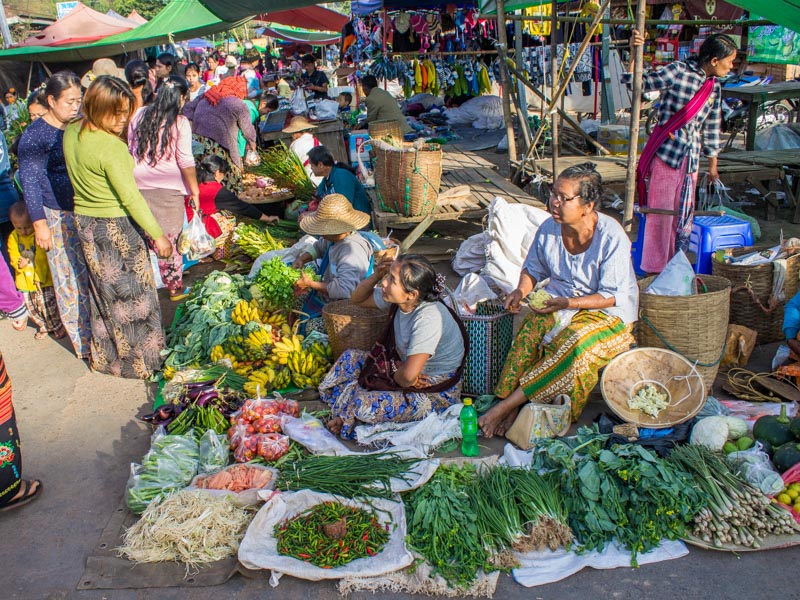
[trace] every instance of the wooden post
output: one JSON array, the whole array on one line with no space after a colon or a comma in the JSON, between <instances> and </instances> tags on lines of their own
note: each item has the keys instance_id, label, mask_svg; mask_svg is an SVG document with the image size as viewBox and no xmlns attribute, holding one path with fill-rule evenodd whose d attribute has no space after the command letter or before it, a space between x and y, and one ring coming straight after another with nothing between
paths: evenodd
<instances>
[{"instance_id":1,"label":"wooden post","mask_svg":"<svg viewBox=\"0 0 800 600\"><path fill-rule=\"evenodd\" d=\"M511 83L506 69L500 68L502 95L502 103L508 141L508 153L510 162L516 160L516 144L510 102L510 89ZM505 63L508 49L506 27L506 18L504 0L496 0L498 37L497 49L501 62Z\"/></svg>"},{"instance_id":2,"label":"wooden post","mask_svg":"<svg viewBox=\"0 0 800 600\"><path fill-rule=\"evenodd\" d=\"M641 99L642 93L643 45L633 47L633 78L630 117L630 131L627 168L627 178L625 191L623 225L626 231L630 232L632 228L633 215L636 187L636 173ZM646 0L638 0L636 18L636 30L644 36L644 29Z\"/></svg>"},{"instance_id":3,"label":"wooden post","mask_svg":"<svg viewBox=\"0 0 800 600\"><path fill-rule=\"evenodd\" d=\"M557 61L557 47L556 32L558 25L558 9L557 0L552 0L551 27L550 37L551 81L551 104L548 109L547 117L550 119L551 131L551 142L552 164L553 182L557 177L559 172L558 169L558 121L556 111L556 91L558 88L558 79L559 67ZM566 60L566 51L563 58Z\"/></svg>"}]
</instances>

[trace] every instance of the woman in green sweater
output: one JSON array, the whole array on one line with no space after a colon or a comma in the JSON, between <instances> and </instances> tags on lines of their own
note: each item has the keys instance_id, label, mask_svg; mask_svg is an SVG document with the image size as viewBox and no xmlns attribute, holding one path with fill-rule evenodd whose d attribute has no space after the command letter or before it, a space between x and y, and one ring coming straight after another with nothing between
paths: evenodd
<instances>
[{"instance_id":1,"label":"woman in green sweater","mask_svg":"<svg viewBox=\"0 0 800 600\"><path fill-rule=\"evenodd\" d=\"M76 224L88 267L91 293L91 365L93 370L127 378L146 378L161 366L160 352L165 347L159 304L151 267L142 231L154 239L157 253L162 259L171 256L172 248L138 189L133 176L134 161L121 137L135 108L134 94L123 80L109 76L100 76L92 82L83 99L83 118L67 126L64 135L64 151L68 173L74 185Z\"/></svg>"}]
</instances>

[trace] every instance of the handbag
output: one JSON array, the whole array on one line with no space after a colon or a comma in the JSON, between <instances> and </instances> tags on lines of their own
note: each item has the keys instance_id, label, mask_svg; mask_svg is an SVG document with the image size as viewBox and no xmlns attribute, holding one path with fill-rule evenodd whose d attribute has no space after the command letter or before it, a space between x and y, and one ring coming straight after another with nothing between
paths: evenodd
<instances>
[{"instance_id":1,"label":"handbag","mask_svg":"<svg viewBox=\"0 0 800 600\"><path fill-rule=\"evenodd\" d=\"M396 304L391 307L389 318L385 331L375 343L366 358L358 379L359 385L366 389L377 391L399 391L433 393L440 393L453 387L461 380L469 351L469 338L460 317L448 306L442 302L457 324L461 332L464 344L464 352L461 363L451 378L429 386L419 388L415 386L405 388L397 384L394 379L395 369L394 365L401 360L396 348L395 343L393 322L398 308Z\"/></svg>"},{"instance_id":2,"label":"handbag","mask_svg":"<svg viewBox=\"0 0 800 600\"><path fill-rule=\"evenodd\" d=\"M552 404L533 402L528 403L521 408L519 414L510 429L506 432L505 437L523 450L528 450L534 446L537 439L546 438L561 437L567 433L571 424L571 399L565 394L561 394L554 399Z\"/></svg>"}]
</instances>

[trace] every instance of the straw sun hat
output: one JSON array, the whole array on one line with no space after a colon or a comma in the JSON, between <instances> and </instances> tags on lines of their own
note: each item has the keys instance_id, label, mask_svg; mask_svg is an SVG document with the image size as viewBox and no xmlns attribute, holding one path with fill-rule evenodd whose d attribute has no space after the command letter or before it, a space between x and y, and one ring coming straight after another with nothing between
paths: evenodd
<instances>
[{"instance_id":1,"label":"straw sun hat","mask_svg":"<svg viewBox=\"0 0 800 600\"><path fill-rule=\"evenodd\" d=\"M326 196L320 201L317 211L301 220L300 227L304 232L314 235L336 235L360 229L367 225L370 220L370 215L354 209L349 201L343 194L331 194Z\"/></svg>"},{"instance_id":2,"label":"straw sun hat","mask_svg":"<svg viewBox=\"0 0 800 600\"><path fill-rule=\"evenodd\" d=\"M315 125L305 117L295 117L287 126L283 128L283 133L298 133L302 131L306 131L310 129L315 129L318 127Z\"/></svg>"},{"instance_id":3,"label":"straw sun hat","mask_svg":"<svg viewBox=\"0 0 800 600\"><path fill-rule=\"evenodd\" d=\"M85 74L81 79L81 84L84 88L88 88L94 79L103 75L110 75L125 80L125 74L124 69L117 67L114 61L108 58L101 58L94 61L92 69Z\"/></svg>"}]
</instances>

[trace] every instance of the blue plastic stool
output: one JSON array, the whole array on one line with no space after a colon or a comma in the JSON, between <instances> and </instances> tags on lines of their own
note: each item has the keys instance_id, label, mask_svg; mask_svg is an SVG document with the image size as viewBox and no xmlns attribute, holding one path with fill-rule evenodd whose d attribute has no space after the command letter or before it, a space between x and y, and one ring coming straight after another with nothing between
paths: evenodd
<instances>
[{"instance_id":1,"label":"blue plastic stool","mask_svg":"<svg viewBox=\"0 0 800 600\"><path fill-rule=\"evenodd\" d=\"M632 242L631 253L632 260L635 273L638 276L645 276L646 274L641 268L644 232L646 215L638 212L634 214L638 220L637 239Z\"/></svg>"},{"instance_id":2,"label":"blue plastic stool","mask_svg":"<svg viewBox=\"0 0 800 600\"><path fill-rule=\"evenodd\" d=\"M726 215L719 216L703 216L695 217L690 242L690 250L696 254L695 272L699 274L711 274L713 255L716 250L724 248L733 248L753 245L753 238L751 224L747 221Z\"/></svg>"}]
</instances>

